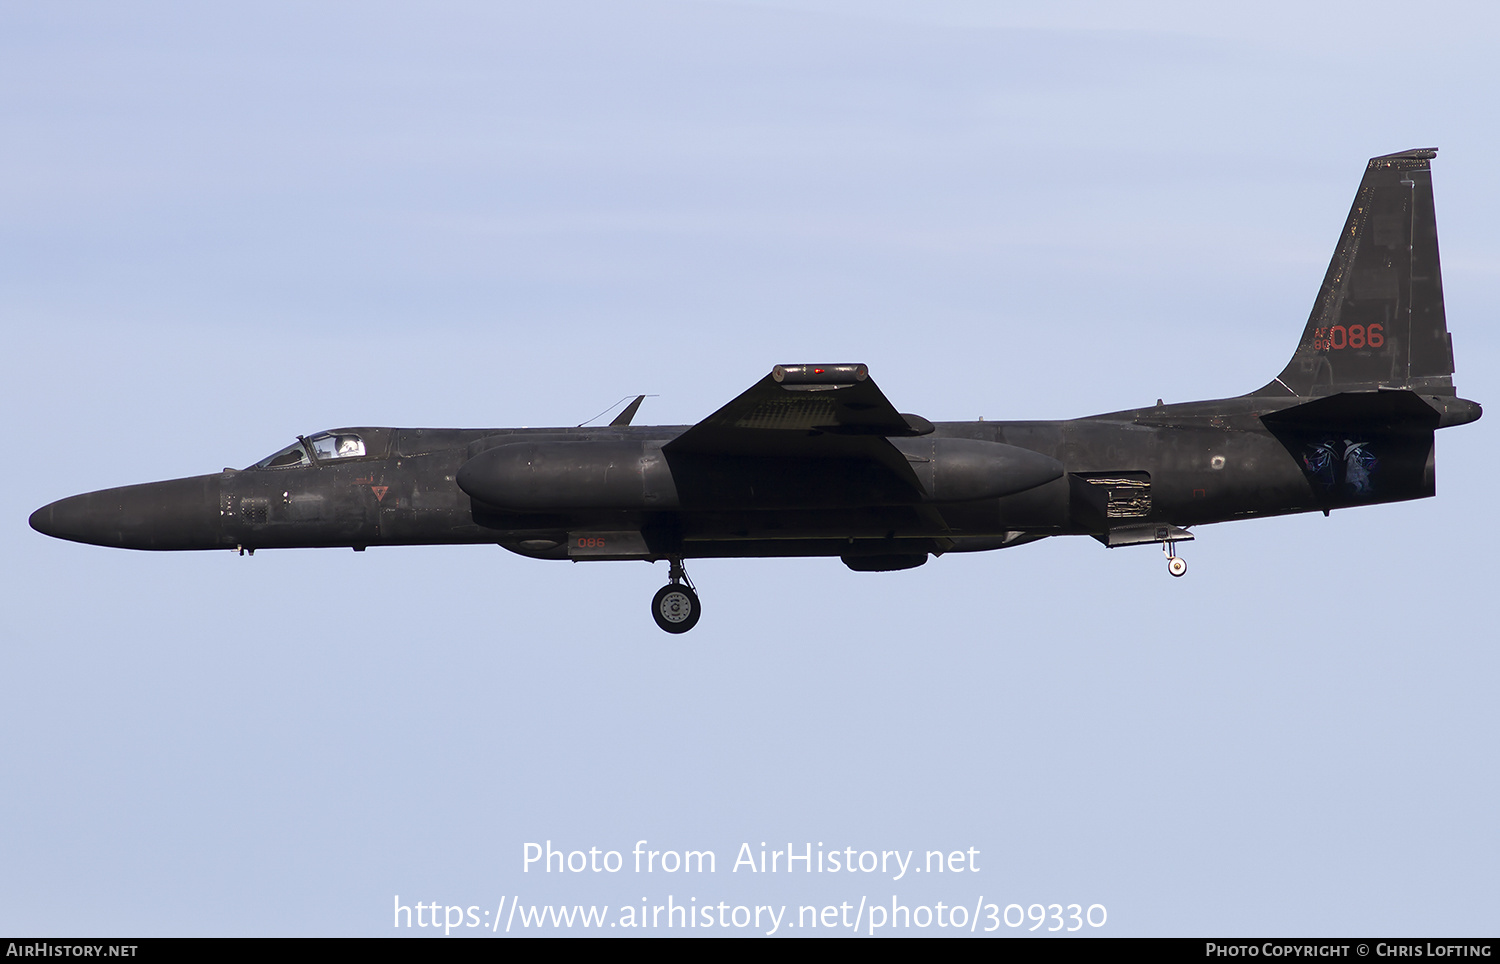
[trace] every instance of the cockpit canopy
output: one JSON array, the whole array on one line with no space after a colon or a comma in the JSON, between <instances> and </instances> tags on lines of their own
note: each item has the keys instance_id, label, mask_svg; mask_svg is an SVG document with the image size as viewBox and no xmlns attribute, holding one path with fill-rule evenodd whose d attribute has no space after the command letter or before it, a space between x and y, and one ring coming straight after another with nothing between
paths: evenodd
<instances>
[{"instance_id":1,"label":"cockpit canopy","mask_svg":"<svg viewBox=\"0 0 1500 964\"><path fill-rule=\"evenodd\" d=\"M348 459L362 458L367 455L366 443L361 435L347 431L324 432L302 439L253 465L250 469L279 469L310 465L315 461L319 463Z\"/></svg>"}]
</instances>

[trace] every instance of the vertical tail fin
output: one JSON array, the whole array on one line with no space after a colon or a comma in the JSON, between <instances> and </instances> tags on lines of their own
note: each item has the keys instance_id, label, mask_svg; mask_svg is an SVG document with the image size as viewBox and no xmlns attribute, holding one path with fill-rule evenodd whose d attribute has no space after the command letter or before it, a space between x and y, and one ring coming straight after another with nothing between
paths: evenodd
<instances>
[{"instance_id":1,"label":"vertical tail fin","mask_svg":"<svg viewBox=\"0 0 1500 964\"><path fill-rule=\"evenodd\" d=\"M1296 353L1279 376L1252 395L1313 397L1348 391L1371 391L1383 388L1410 389L1426 395L1453 395L1453 355L1445 318L1430 166L1437 149L1417 149L1370 159Z\"/></svg>"}]
</instances>

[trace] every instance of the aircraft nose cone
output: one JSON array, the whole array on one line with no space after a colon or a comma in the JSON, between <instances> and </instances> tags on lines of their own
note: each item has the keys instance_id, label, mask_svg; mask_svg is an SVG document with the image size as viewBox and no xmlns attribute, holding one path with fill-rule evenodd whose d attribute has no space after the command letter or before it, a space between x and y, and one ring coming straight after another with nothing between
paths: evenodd
<instances>
[{"instance_id":1,"label":"aircraft nose cone","mask_svg":"<svg viewBox=\"0 0 1500 964\"><path fill-rule=\"evenodd\" d=\"M78 537L86 530L87 496L74 496L54 502L35 511L29 518L29 523L33 529L48 536L76 541L89 541Z\"/></svg>"},{"instance_id":2,"label":"aircraft nose cone","mask_svg":"<svg viewBox=\"0 0 1500 964\"><path fill-rule=\"evenodd\" d=\"M142 549L205 549L223 546L219 501L219 476L199 477L115 488L61 499L39 509L30 516L30 524L35 531L57 538L95 545Z\"/></svg>"}]
</instances>

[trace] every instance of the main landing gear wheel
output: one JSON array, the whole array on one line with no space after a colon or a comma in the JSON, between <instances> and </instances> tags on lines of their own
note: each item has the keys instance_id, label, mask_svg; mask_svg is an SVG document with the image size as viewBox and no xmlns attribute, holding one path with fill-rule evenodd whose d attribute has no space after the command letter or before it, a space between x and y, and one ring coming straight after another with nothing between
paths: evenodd
<instances>
[{"instance_id":1,"label":"main landing gear wheel","mask_svg":"<svg viewBox=\"0 0 1500 964\"><path fill-rule=\"evenodd\" d=\"M669 584L657 591L652 602L652 615L658 626L667 633L680 634L689 631L696 625L701 614L700 601L687 576L681 559L672 558L669 562Z\"/></svg>"},{"instance_id":2,"label":"main landing gear wheel","mask_svg":"<svg viewBox=\"0 0 1500 964\"><path fill-rule=\"evenodd\" d=\"M669 584L657 591L652 602L652 614L658 626L666 632L676 634L684 633L692 629L698 621L701 613L699 598L693 589L685 585L677 584Z\"/></svg>"}]
</instances>

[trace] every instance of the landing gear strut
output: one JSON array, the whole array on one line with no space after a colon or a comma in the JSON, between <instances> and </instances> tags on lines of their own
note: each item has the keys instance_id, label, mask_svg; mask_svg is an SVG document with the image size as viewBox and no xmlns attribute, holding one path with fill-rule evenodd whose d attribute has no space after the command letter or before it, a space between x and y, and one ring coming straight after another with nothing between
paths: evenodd
<instances>
[{"instance_id":1,"label":"landing gear strut","mask_svg":"<svg viewBox=\"0 0 1500 964\"><path fill-rule=\"evenodd\" d=\"M679 634L687 632L697 624L701 613L700 601L685 571L681 558L670 558L669 584L657 591L652 602L652 616L659 627L668 633Z\"/></svg>"},{"instance_id":2,"label":"landing gear strut","mask_svg":"<svg viewBox=\"0 0 1500 964\"><path fill-rule=\"evenodd\" d=\"M1188 567L1184 559L1176 555L1171 541L1163 541L1163 551L1167 558L1167 567L1170 574L1176 578L1185 575Z\"/></svg>"}]
</instances>

